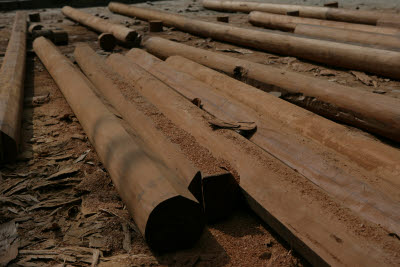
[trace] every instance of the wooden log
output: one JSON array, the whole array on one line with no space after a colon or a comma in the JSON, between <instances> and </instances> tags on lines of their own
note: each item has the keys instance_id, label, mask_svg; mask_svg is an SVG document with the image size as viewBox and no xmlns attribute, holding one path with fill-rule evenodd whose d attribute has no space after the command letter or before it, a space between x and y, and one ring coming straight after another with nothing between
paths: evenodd
<instances>
[{"instance_id":1,"label":"wooden log","mask_svg":"<svg viewBox=\"0 0 400 267\"><path fill-rule=\"evenodd\" d=\"M351 88L323 80L307 76L290 71L286 71L265 65L251 62L181 44L156 37L151 37L144 43L144 47L151 53L163 58L174 55L180 55L199 63L224 72L251 83L270 90L272 86L276 90L303 95L305 98L310 97L310 106L301 102L294 102L321 115L329 117L386 137L396 141L400 141L399 133L400 129L400 122L399 118L400 110L399 100L394 98L375 94L356 88ZM320 103L319 105L315 104L316 100Z\"/></svg>"},{"instance_id":2,"label":"wooden log","mask_svg":"<svg viewBox=\"0 0 400 267\"><path fill-rule=\"evenodd\" d=\"M171 88L138 66L130 59L118 54L113 54L107 59L107 63L120 74L138 90L174 123L190 133L216 157L225 159L240 174L240 186L251 208L295 250L303 256L312 264L318 266L337 265L392 264L398 264L399 260L394 251L400 249L400 244L386 233L378 234L372 239L367 235L359 235L349 223L353 226L358 219L346 211L338 212L335 201L325 195L301 176L273 157L238 134L231 131L214 131L209 127L208 122L209 115L185 99ZM382 245L383 240L392 246L393 251ZM369 225L372 233L376 227ZM326 199L330 204L325 203Z\"/></svg>"},{"instance_id":3,"label":"wooden log","mask_svg":"<svg viewBox=\"0 0 400 267\"><path fill-rule=\"evenodd\" d=\"M162 32L163 30L163 25L162 21L158 20L152 20L148 22L149 26L149 31L152 32Z\"/></svg>"},{"instance_id":4,"label":"wooden log","mask_svg":"<svg viewBox=\"0 0 400 267\"><path fill-rule=\"evenodd\" d=\"M382 18L378 20L377 25L377 26L384 27L397 28L400 32L400 21L399 19L395 20L391 18Z\"/></svg>"},{"instance_id":5,"label":"wooden log","mask_svg":"<svg viewBox=\"0 0 400 267\"><path fill-rule=\"evenodd\" d=\"M54 30L53 32L53 36L54 40L53 42L57 45L67 45L68 43L68 33L66 31L60 30Z\"/></svg>"},{"instance_id":6,"label":"wooden log","mask_svg":"<svg viewBox=\"0 0 400 267\"><path fill-rule=\"evenodd\" d=\"M88 27L89 27L98 32L105 33L109 33L113 34L116 39L121 42L125 44L130 46L134 44L138 35L136 31L128 28L119 24L115 24L81 11L65 5L62 9L62 13L73 20L78 22Z\"/></svg>"},{"instance_id":7,"label":"wooden log","mask_svg":"<svg viewBox=\"0 0 400 267\"><path fill-rule=\"evenodd\" d=\"M260 11L279 14L285 14L291 11L300 11L299 17L304 17L341 21L355 23L375 25L380 18L390 17L395 19L399 19L399 15L389 13L373 11L357 10L345 9L341 8L321 7L315 6L293 5L277 4L257 2L251 2L219 0L203 0L203 7L214 10L223 11L235 11L248 13L252 11Z\"/></svg>"},{"instance_id":8,"label":"wooden log","mask_svg":"<svg viewBox=\"0 0 400 267\"><path fill-rule=\"evenodd\" d=\"M103 60L87 45L81 44L75 48L74 56L82 70L106 99L121 115L138 136L150 149L156 153L171 170L175 170L182 179L182 185L189 190L204 207L208 220L213 221L225 217L233 210L235 190L228 190L235 187L229 185L230 181L234 180L233 176L228 174L225 176L214 179L210 177L218 177L217 173L207 175L206 181L222 180L224 183L218 186L212 185L205 186L204 190L202 190L202 179L200 171L194 167L192 162L189 161L177 145L170 142L156 127L138 108L135 103L127 101L115 83L118 78L118 74L110 70ZM211 198L213 194L218 194L223 201L217 201ZM206 199L203 202L203 195Z\"/></svg>"},{"instance_id":9,"label":"wooden log","mask_svg":"<svg viewBox=\"0 0 400 267\"><path fill-rule=\"evenodd\" d=\"M33 44L34 50L57 84L82 126L89 139L94 146L102 162L110 174L112 180L121 198L150 247L156 250L171 250L191 246L200 236L204 225L201 206L187 189L183 188L176 173L168 168L158 160L158 156L146 149L140 139L130 136L118 120L106 107L91 89L91 84L81 72L65 57L60 53L54 45L43 37L38 37Z\"/></svg>"},{"instance_id":10,"label":"wooden log","mask_svg":"<svg viewBox=\"0 0 400 267\"><path fill-rule=\"evenodd\" d=\"M38 30L41 30L43 27L43 25L35 23L36 24L31 24L28 29L28 30L31 35L34 31Z\"/></svg>"},{"instance_id":11,"label":"wooden log","mask_svg":"<svg viewBox=\"0 0 400 267\"><path fill-rule=\"evenodd\" d=\"M30 12L29 17L30 22L39 22L41 21L40 14L41 13L31 13Z\"/></svg>"},{"instance_id":12,"label":"wooden log","mask_svg":"<svg viewBox=\"0 0 400 267\"><path fill-rule=\"evenodd\" d=\"M353 124L357 122L356 118L366 109L363 116L367 121L369 117L377 118L376 115L388 106L392 107L385 116L391 121L396 121L397 115L392 118L390 114L395 114L399 106L396 99L386 97L380 100L374 95L372 99L364 91L337 85L326 81L308 77L295 73L280 70L267 66L188 46L156 37L151 37L144 43L144 47L151 53L163 58L175 55L180 55L211 68L236 76L240 74L242 79L248 82L252 79L258 80L257 86L268 83L275 89L283 88L287 91L303 94L306 98L310 96L317 101L310 101L309 109L321 102L331 103L323 106L320 110L316 109L320 114L327 115L331 108L338 107L337 116L343 120L352 120ZM379 177L392 183L398 184L397 178L400 174L399 162L400 157L398 149L380 143L362 136L357 136L345 130L343 126L333 124L326 120L321 120L317 117L311 118L303 112L303 116L297 111L293 111L290 117L282 116L281 107L277 104L274 109L274 116L287 124L291 125L301 133L340 153L345 155L354 162L367 170L372 171ZM240 94L240 101L246 101L246 105L252 105L258 110L263 110L264 102L257 102L258 98L254 96L247 98L245 94ZM359 103L360 99L370 100L372 104ZM393 129L391 137L395 140L397 130ZM343 104L339 102L333 103L333 99L344 100ZM263 111L266 113L271 112L273 105L269 104L270 109ZM393 104L384 104L385 100ZM339 108L345 104L348 108ZM362 146L364 153L359 153ZM357 114L357 117L351 116L351 114ZM265 95L261 90L259 94ZM393 124L388 122L388 127ZM350 92L356 92L353 96ZM372 111L376 106L377 110Z\"/></svg>"},{"instance_id":13,"label":"wooden log","mask_svg":"<svg viewBox=\"0 0 400 267\"><path fill-rule=\"evenodd\" d=\"M23 103L25 70L27 17L26 13L17 11L14 20L14 22L4 59L0 71L0 162L9 162L14 161L17 155L20 141L20 132L22 112Z\"/></svg>"},{"instance_id":14,"label":"wooden log","mask_svg":"<svg viewBox=\"0 0 400 267\"><path fill-rule=\"evenodd\" d=\"M152 9L142 8L112 2L108 5L110 10L124 15L134 16L141 19L148 20L158 19L163 21L164 25L172 26L178 29L194 34L236 44L268 51L274 53L288 55L306 59L334 66L360 70L369 72L398 79L400 78L400 52L394 51L383 50L367 47L363 47L355 45L307 38L257 30L241 28L228 25L197 20L182 16Z\"/></svg>"},{"instance_id":15,"label":"wooden log","mask_svg":"<svg viewBox=\"0 0 400 267\"><path fill-rule=\"evenodd\" d=\"M190 191L203 206L208 221L215 221L229 216L234 209L235 201L237 197L237 184L233 176L228 172L205 173L203 179L200 173L186 157L177 145L172 144L149 120L149 118L142 114L134 103L128 102L114 83L117 78L118 74L109 70L103 61L91 48L86 45L80 45L75 50L75 58L81 68L87 76L106 98L128 123L134 131L146 144L151 150L157 152L158 155L170 169L175 170L183 178L182 185Z\"/></svg>"},{"instance_id":16,"label":"wooden log","mask_svg":"<svg viewBox=\"0 0 400 267\"><path fill-rule=\"evenodd\" d=\"M114 48L116 44L116 40L114 36L112 34L108 33L103 33L98 36L98 41L99 45L103 50L108 51L112 51Z\"/></svg>"},{"instance_id":17,"label":"wooden log","mask_svg":"<svg viewBox=\"0 0 400 267\"><path fill-rule=\"evenodd\" d=\"M313 145L313 140L303 135L300 136L283 122L270 115L273 111L268 113L269 102L282 102L281 111L288 120L292 114L293 105L271 97L264 93L267 97L260 96L257 100L266 107L262 113L239 102L220 90L214 88L228 84L233 85L230 89L231 93L241 83L225 75L212 70L182 57L176 56L171 57L165 62L139 49L131 49L126 56L178 92L189 100L199 98L202 102L202 109L218 118L228 121L254 121L258 128L248 137L251 141L306 177L313 183L319 186L325 191L339 200L346 206L364 218L382 226L388 231L400 234L400 203L393 200L398 192L390 193L392 185L386 184L378 190L364 181L365 171L359 171L362 175L353 175L354 170L348 170L348 160L332 153L327 157L329 150L319 145ZM207 77L207 84L200 81L189 74L203 79ZM375 180L376 175L369 175L371 180ZM295 107L301 115L304 111ZM235 93L239 99L244 95ZM310 114L311 119L317 115ZM350 131L344 128L343 131ZM400 189L400 185L396 190Z\"/></svg>"},{"instance_id":18,"label":"wooden log","mask_svg":"<svg viewBox=\"0 0 400 267\"><path fill-rule=\"evenodd\" d=\"M322 26L302 24L298 24L295 28L294 33L300 35L314 37L322 39L342 42L351 43L361 44L383 49L389 49L400 50L400 37L389 35L357 31Z\"/></svg>"},{"instance_id":19,"label":"wooden log","mask_svg":"<svg viewBox=\"0 0 400 267\"><path fill-rule=\"evenodd\" d=\"M309 18L298 17L294 17L283 15L269 13L256 11L252 11L249 15L248 19L250 23L256 26L260 26L265 27L271 29L275 29L293 32L297 24L304 24L324 26L337 28L351 30L367 32L400 36L400 29L397 29L386 27L381 26L383 25L375 26L343 22L325 20Z\"/></svg>"}]
</instances>

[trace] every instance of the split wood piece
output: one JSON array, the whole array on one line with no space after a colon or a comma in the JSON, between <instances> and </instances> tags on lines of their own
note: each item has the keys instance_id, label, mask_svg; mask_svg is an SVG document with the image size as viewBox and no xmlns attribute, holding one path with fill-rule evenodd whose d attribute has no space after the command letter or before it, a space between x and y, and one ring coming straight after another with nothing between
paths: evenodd
<instances>
[{"instance_id":1,"label":"split wood piece","mask_svg":"<svg viewBox=\"0 0 400 267\"><path fill-rule=\"evenodd\" d=\"M314 146L311 139L303 136L296 138L296 133L283 123L270 116L268 112L261 114L255 110L233 99L224 92L218 91L212 88L231 83L230 92L234 91L241 99L242 95L237 93L236 87L242 84L234 79L179 56L169 57L166 63L140 49L131 49L126 56L188 99L198 98L202 100L204 110L216 117L226 120L247 121L256 119L257 129L248 139L306 177L313 183L317 185L351 209L366 219L383 227L389 231L400 235L400 204L387 197L383 192L390 196L391 185L386 184L386 188L381 188L381 192L361 180L364 174L358 176L352 175L353 170L348 170L350 165L347 160L340 156L336 155L320 145ZM272 101L269 95L264 102L264 97L257 99L268 108L268 100ZM281 113L287 113L286 105L291 109L292 104L286 103L281 106ZM203 79L207 77L207 84L194 78L191 74ZM369 179L375 181L376 176L370 175ZM274 99L275 102L285 101ZM395 190L394 195L398 194Z\"/></svg>"},{"instance_id":2,"label":"split wood piece","mask_svg":"<svg viewBox=\"0 0 400 267\"><path fill-rule=\"evenodd\" d=\"M337 107L337 113L330 113L323 104L321 109L316 111L325 116L336 117L351 124L367 129L399 141L399 105L397 99L385 97L360 90L339 85L315 78L307 77L303 75L278 69L264 65L189 46L157 37L151 37L144 43L144 47L150 52L158 57L165 58L175 55L179 55L216 70L233 75L240 74L242 79L246 81L252 79L259 82L258 85L267 85L277 88L283 88L286 92L298 93L324 103L330 108ZM269 95L261 91L252 90L247 93L235 94L242 102L266 113L274 112L274 116L286 124L290 125L299 132L344 155L364 168L374 173L383 179L399 184L400 169L400 154L399 150L376 141L368 137L350 132L345 127L297 108L286 115L282 111L282 101L278 101L276 97L270 96L268 110L263 101L258 100L262 95L268 98ZM294 109L293 105L286 105L286 109ZM311 110L311 104L307 106ZM385 125L381 129L379 125Z\"/></svg>"},{"instance_id":3,"label":"split wood piece","mask_svg":"<svg viewBox=\"0 0 400 267\"><path fill-rule=\"evenodd\" d=\"M149 26L149 31L152 32L162 32L163 30L163 25L162 21L158 20L151 20L148 22Z\"/></svg>"},{"instance_id":4,"label":"split wood piece","mask_svg":"<svg viewBox=\"0 0 400 267\"><path fill-rule=\"evenodd\" d=\"M114 84L112 79L116 77L110 77L111 70L108 70L103 61L94 51L87 46L80 45L76 48L74 55L80 67L96 87L122 116L127 121L129 125L139 137L152 151L156 152L166 165L171 169L176 171L182 179L182 186L189 190L203 206L208 221L216 221L230 215L234 207L237 196L237 184L233 176L229 172L215 173L206 173L202 179L201 174L185 156L178 146L173 144L150 122L148 118L139 111L135 104L127 101L119 90Z\"/></svg>"},{"instance_id":5,"label":"split wood piece","mask_svg":"<svg viewBox=\"0 0 400 267\"><path fill-rule=\"evenodd\" d=\"M62 13L73 20L78 22L88 27L89 27L98 32L105 33L109 33L113 34L116 39L121 42L127 45L133 45L135 42L138 36L137 32L124 26L117 24L109 22L105 20L89 14L65 5L62 9Z\"/></svg>"},{"instance_id":6,"label":"split wood piece","mask_svg":"<svg viewBox=\"0 0 400 267\"><path fill-rule=\"evenodd\" d=\"M18 152L18 148L20 140L20 131L23 102L24 86L26 49L27 13L17 11L15 16L10 38L2 65L0 71L0 162L10 162L15 160Z\"/></svg>"},{"instance_id":7,"label":"split wood piece","mask_svg":"<svg viewBox=\"0 0 400 267\"><path fill-rule=\"evenodd\" d=\"M218 16L217 19L217 21L227 23L229 23L229 16Z\"/></svg>"},{"instance_id":8,"label":"split wood piece","mask_svg":"<svg viewBox=\"0 0 400 267\"><path fill-rule=\"evenodd\" d=\"M93 85L86 78L66 57L62 55L52 43L43 37L38 37L33 44L34 50L59 87L95 148L102 162L110 174L112 180L119 194L126 205L128 210L151 248L158 250L172 250L178 248L191 246L199 237L204 226L201 206L189 192L181 187L178 176L159 161L158 157L143 148L144 144L140 140L129 135L114 115L105 106L92 90Z\"/></svg>"},{"instance_id":9,"label":"split wood piece","mask_svg":"<svg viewBox=\"0 0 400 267\"><path fill-rule=\"evenodd\" d=\"M389 13L373 11L355 10L338 8L298 5L291 5L255 2L251 2L219 0L203 0L203 7L214 10L223 11L235 11L248 13L252 11L260 11L279 14L286 14L286 12L295 11L300 11L300 17L305 17L339 21L375 25L380 18L390 17L394 19L400 19L399 15Z\"/></svg>"},{"instance_id":10,"label":"split wood piece","mask_svg":"<svg viewBox=\"0 0 400 267\"><path fill-rule=\"evenodd\" d=\"M201 174L184 155L177 145L172 144L137 107L135 103L128 102L123 95L113 80L116 79L116 73L111 71L102 58L98 55L86 44L79 44L75 49L74 56L81 69L106 99L121 115L133 130L136 135L140 138L153 153L158 155L169 169L174 170L182 180L181 182L182 186L190 191L200 203L203 203L201 187Z\"/></svg>"},{"instance_id":11,"label":"split wood piece","mask_svg":"<svg viewBox=\"0 0 400 267\"><path fill-rule=\"evenodd\" d=\"M325 7L338 8L339 7L339 3L336 1L332 2L329 2L324 4Z\"/></svg>"},{"instance_id":12,"label":"split wood piece","mask_svg":"<svg viewBox=\"0 0 400 267\"><path fill-rule=\"evenodd\" d=\"M381 18L379 21L378 19L377 26L386 27L398 28L396 29L399 30L400 26L400 20L394 20L390 18Z\"/></svg>"},{"instance_id":13,"label":"split wood piece","mask_svg":"<svg viewBox=\"0 0 400 267\"><path fill-rule=\"evenodd\" d=\"M40 14L41 13L31 13L30 15L29 13L29 18L30 22L39 22L41 21Z\"/></svg>"},{"instance_id":14,"label":"split wood piece","mask_svg":"<svg viewBox=\"0 0 400 267\"><path fill-rule=\"evenodd\" d=\"M116 40L114 36L115 35L113 35L109 33L103 33L98 36L98 41L99 45L103 50L108 51L112 51L114 48L116 44Z\"/></svg>"},{"instance_id":15,"label":"split wood piece","mask_svg":"<svg viewBox=\"0 0 400 267\"><path fill-rule=\"evenodd\" d=\"M338 41L342 42L363 44L374 47L384 49L400 49L400 36L386 35L381 34L364 32L351 30L341 29L323 26L312 25L302 24L298 24L293 32L296 34L324 39L327 40Z\"/></svg>"},{"instance_id":16,"label":"split wood piece","mask_svg":"<svg viewBox=\"0 0 400 267\"><path fill-rule=\"evenodd\" d=\"M368 25L324 20L309 18L295 17L256 11L254 11L249 13L248 19L250 23L256 26L260 26L265 27L271 29L276 29L280 30L293 32L298 24L303 24L323 26L343 29L366 32L389 35L394 35L400 38L400 29L391 28L387 27L380 27Z\"/></svg>"},{"instance_id":17,"label":"split wood piece","mask_svg":"<svg viewBox=\"0 0 400 267\"><path fill-rule=\"evenodd\" d=\"M215 23L193 19L183 16L151 9L134 7L118 3L112 2L108 5L110 10L124 15L134 16L140 19L149 20L157 19L163 21L164 25L171 26L183 31L198 35L249 47L265 50L270 52L298 57L334 66L365 71L393 78L400 79L400 52L396 51L391 51L323 40L320 40L270 32L231 26L227 24Z\"/></svg>"},{"instance_id":18,"label":"split wood piece","mask_svg":"<svg viewBox=\"0 0 400 267\"><path fill-rule=\"evenodd\" d=\"M28 29L29 33L31 33L31 35L34 31L41 30L43 27L43 25L39 24L31 24Z\"/></svg>"},{"instance_id":19,"label":"split wood piece","mask_svg":"<svg viewBox=\"0 0 400 267\"><path fill-rule=\"evenodd\" d=\"M348 210L339 210L334 201L325 195L303 177L264 151L233 131L215 131L211 129L205 116L209 115L188 101L164 83L138 66L130 59L121 55L114 54L107 58L107 63L127 80L173 122L192 135L201 145L205 147L217 158L223 158L240 174L240 185L251 208L285 240L290 244L293 249L301 254L312 264L318 266L334 265L393 264L399 264L399 259L395 255L400 248L400 244L380 228L370 225L373 233L376 229L374 239L369 235L360 235L350 226L360 219ZM390 246L382 246L383 239Z\"/></svg>"}]
</instances>

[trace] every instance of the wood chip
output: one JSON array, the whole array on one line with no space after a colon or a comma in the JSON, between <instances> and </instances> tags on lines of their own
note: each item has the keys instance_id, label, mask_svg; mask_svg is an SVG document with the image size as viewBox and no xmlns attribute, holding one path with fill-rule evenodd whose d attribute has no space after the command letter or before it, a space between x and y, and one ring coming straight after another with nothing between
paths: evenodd
<instances>
[{"instance_id":1,"label":"wood chip","mask_svg":"<svg viewBox=\"0 0 400 267\"><path fill-rule=\"evenodd\" d=\"M255 130L257 126L256 126L255 122L226 122L222 120L215 118L211 120L209 120L209 123L215 128L228 129L246 131L253 131Z\"/></svg>"},{"instance_id":2,"label":"wood chip","mask_svg":"<svg viewBox=\"0 0 400 267\"><path fill-rule=\"evenodd\" d=\"M85 159L88 154L91 150L89 149L87 150L80 156L75 160L74 159L74 163L77 163Z\"/></svg>"},{"instance_id":3,"label":"wood chip","mask_svg":"<svg viewBox=\"0 0 400 267\"><path fill-rule=\"evenodd\" d=\"M351 71L350 73L355 76L358 80L367 85L370 86L374 85L373 81L369 76L362 72L355 71Z\"/></svg>"},{"instance_id":4,"label":"wood chip","mask_svg":"<svg viewBox=\"0 0 400 267\"><path fill-rule=\"evenodd\" d=\"M16 225L14 221L11 221L0 225L0 266L5 266L11 261L17 257L18 253L18 236L17 229Z\"/></svg>"},{"instance_id":5,"label":"wood chip","mask_svg":"<svg viewBox=\"0 0 400 267\"><path fill-rule=\"evenodd\" d=\"M46 179L48 180L59 179L64 177L67 176L72 175L76 173L80 170L79 166L75 166L72 165L65 167L59 171L53 174Z\"/></svg>"}]
</instances>

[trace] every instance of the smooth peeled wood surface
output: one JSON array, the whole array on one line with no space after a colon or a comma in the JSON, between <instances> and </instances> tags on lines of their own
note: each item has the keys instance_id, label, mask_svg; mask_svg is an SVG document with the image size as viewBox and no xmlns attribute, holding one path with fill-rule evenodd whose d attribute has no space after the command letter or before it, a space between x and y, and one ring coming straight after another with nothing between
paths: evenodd
<instances>
[{"instance_id":1,"label":"smooth peeled wood surface","mask_svg":"<svg viewBox=\"0 0 400 267\"><path fill-rule=\"evenodd\" d=\"M25 12L16 12L11 35L0 71L0 161L10 162L14 160L17 156L20 139L20 132L22 111L24 91L25 65L26 53L26 46L27 16Z\"/></svg>"},{"instance_id":2,"label":"smooth peeled wood surface","mask_svg":"<svg viewBox=\"0 0 400 267\"><path fill-rule=\"evenodd\" d=\"M104 165L108 171L117 190L139 229L151 247L156 250L171 250L191 246L199 237L204 226L201 206L190 193L177 182L176 174L158 160L156 155L151 154L148 150L144 149L142 141L129 135L115 116L111 113L94 93L91 88L93 86L80 71L47 40L40 36L34 42L33 46L36 53L55 81L84 129ZM179 210L180 214L168 214L174 209ZM174 239L168 247L164 245ZM151 231L155 231L160 234L156 236Z\"/></svg>"}]
</instances>

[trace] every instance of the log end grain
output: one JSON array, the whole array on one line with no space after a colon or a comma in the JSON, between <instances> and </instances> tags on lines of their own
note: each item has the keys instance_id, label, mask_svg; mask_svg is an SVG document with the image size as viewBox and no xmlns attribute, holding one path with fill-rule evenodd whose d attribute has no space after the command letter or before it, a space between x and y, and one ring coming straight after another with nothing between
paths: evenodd
<instances>
[{"instance_id":1,"label":"log end grain","mask_svg":"<svg viewBox=\"0 0 400 267\"><path fill-rule=\"evenodd\" d=\"M41 21L40 14L41 13L31 13L30 15L29 13L29 18L30 22L39 22Z\"/></svg>"},{"instance_id":2,"label":"log end grain","mask_svg":"<svg viewBox=\"0 0 400 267\"><path fill-rule=\"evenodd\" d=\"M68 33L66 31L56 30L57 31L53 31L53 42L57 45L67 45L68 43Z\"/></svg>"},{"instance_id":3,"label":"log end grain","mask_svg":"<svg viewBox=\"0 0 400 267\"><path fill-rule=\"evenodd\" d=\"M43 29L43 25L39 24L31 24L28 29L29 33L31 33L31 35L34 31L41 30Z\"/></svg>"},{"instance_id":4,"label":"log end grain","mask_svg":"<svg viewBox=\"0 0 400 267\"><path fill-rule=\"evenodd\" d=\"M220 174L208 176L203 177L202 183L203 193L203 203L206 216L208 222L214 222L221 219L228 217L232 212L235 206L236 202L238 198L239 187L237 182L232 174L228 172L225 172Z\"/></svg>"},{"instance_id":5,"label":"log end grain","mask_svg":"<svg viewBox=\"0 0 400 267\"><path fill-rule=\"evenodd\" d=\"M340 7L339 6L339 3L336 1L332 1L334 2L328 2L324 4L325 7L336 8Z\"/></svg>"},{"instance_id":6,"label":"log end grain","mask_svg":"<svg viewBox=\"0 0 400 267\"><path fill-rule=\"evenodd\" d=\"M217 21L222 22L229 23L229 16L218 16L217 19Z\"/></svg>"},{"instance_id":7,"label":"log end grain","mask_svg":"<svg viewBox=\"0 0 400 267\"><path fill-rule=\"evenodd\" d=\"M297 10L295 11L288 11L287 10L286 15L291 16L295 16L299 17L300 13L301 12Z\"/></svg>"},{"instance_id":8,"label":"log end grain","mask_svg":"<svg viewBox=\"0 0 400 267\"><path fill-rule=\"evenodd\" d=\"M204 215L200 204L182 196L177 196L166 200L158 205L151 213L146 224L145 235L146 242L147 242L151 249L160 252L173 251L179 249L191 247L201 236L204 226Z\"/></svg>"},{"instance_id":9,"label":"log end grain","mask_svg":"<svg viewBox=\"0 0 400 267\"><path fill-rule=\"evenodd\" d=\"M160 20L151 20L148 22L149 26L149 31L152 32L162 32L163 30L163 22Z\"/></svg>"},{"instance_id":10,"label":"log end grain","mask_svg":"<svg viewBox=\"0 0 400 267\"><path fill-rule=\"evenodd\" d=\"M0 162L3 163L7 163L15 161L18 151L18 146L15 140L9 136L5 133L0 131Z\"/></svg>"},{"instance_id":11,"label":"log end grain","mask_svg":"<svg viewBox=\"0 0 400 267\"><path fill-rule=\"evenodd\" d=\"M98 36L98 41L99 45L103 50L108 51L112 51L114 48L116 44L116 39L112 34L108 33L103 33Z\"/></svg>"}]
</instances>

